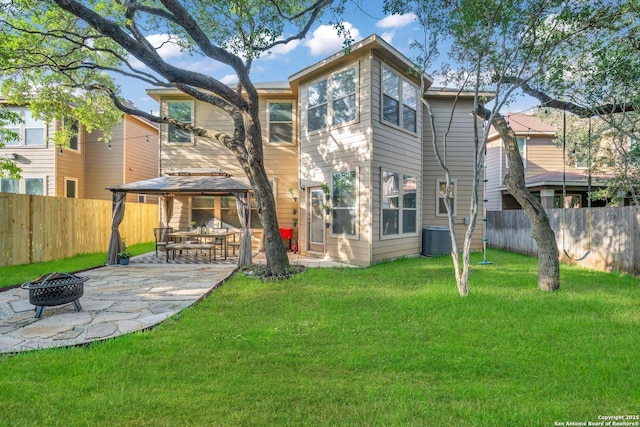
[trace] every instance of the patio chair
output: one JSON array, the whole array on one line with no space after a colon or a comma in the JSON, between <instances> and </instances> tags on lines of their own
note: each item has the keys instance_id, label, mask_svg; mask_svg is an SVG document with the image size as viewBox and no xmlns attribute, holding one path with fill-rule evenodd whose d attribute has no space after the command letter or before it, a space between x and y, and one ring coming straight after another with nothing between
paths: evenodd
<instances>
[{"instance_id":1,"label":"patio chair","mask_svg":"<svg viewBox=\"0 0 640 427\"><path fill-rule=\"evenodd\" d=\"M225 260L227 257L227 242L226 240L228 236L222 236L220 237L214 237L212 242L214 246L214 253L216 250L216 248L219 248L221 257L224 256ZM217 233L226 233L230 230L227 228L213 228L212 230L214 234Z\"/></svg>"},{"instance_id":2,"label":"patio chair","mask_svg":"<svg viewBox=\"0 0 640 427\"><path fill-rule=\"evenodd\" d=\"M228 235L227 243L227 247L232 249L232 255L235 256L237 250L239 253L240 241L240 232L236 232L229 236Z\"/></svg>"},{"instance_id":3,"label":"patio chair","mask_svg":"<svg viewBox=\"0 0 640 427\"><path fill-rule=\"evenodd\" d=\"M158 257L158 249L162 250L166 250L166 246L169 240L167 235L173 232L173 228L169 227L167 228L154 228L155 247L156 257Z\"/></svg>"}]
</instances>

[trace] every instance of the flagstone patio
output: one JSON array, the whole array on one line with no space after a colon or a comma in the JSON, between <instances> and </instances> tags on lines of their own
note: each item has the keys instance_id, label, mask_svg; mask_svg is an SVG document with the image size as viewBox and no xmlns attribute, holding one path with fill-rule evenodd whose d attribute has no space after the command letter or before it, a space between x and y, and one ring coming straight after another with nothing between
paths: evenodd
<instances>
[{"instance_id":1,"label":"flagstone patio","mask_svg":"<svg viewBox=\"0 0 640 427\"><path fill-rule=\"evenodd\" d=\"M84 284L84 294L80 299L82 311L76 312L72 303L47 308L42 319L36 319L33 305L29 303L28 290L14 288L0 292L0 353L10 353L29 350L85 344L148 328L172 316L201 299L222 283L235 269L235 265L158 265L152 266L106 266L77 274L89 278Z\"/></svg>"}]
</instances>

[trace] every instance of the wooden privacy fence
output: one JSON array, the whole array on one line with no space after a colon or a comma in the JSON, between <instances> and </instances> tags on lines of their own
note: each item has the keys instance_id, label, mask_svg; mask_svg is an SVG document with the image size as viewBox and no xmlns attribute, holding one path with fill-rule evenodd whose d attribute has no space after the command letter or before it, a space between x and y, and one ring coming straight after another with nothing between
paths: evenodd
<instances>
[{"instance_id":1,"label":"wooden privacy fence","mask_svg":"<svg viewBox=\"0 0 640 427\"><path fill-rule=\"evenodd\" d=\"M565 256L563 249L574 259L578 259L588 250L590 241L591 252L585 259L576 263L586 267L604 271L614 270L640 276L640 208L627 206L612 208L594 208L566 209L564 231L562 225L563 209L551 209L547 210L551 226L555 232L561 261L570 263L577 262ZM487 243L490 247L537 256L537 244L530 236L530 222L524 210L487 211ZM591 212L591 225L589 228L589 212Z\"/></svg>"},{"instance_id":2,"label":"wooden privacy fence","mask_svg":"<svg viewBox=\"0 0 640 427\"><path fill-rule=\"evenodd\" d=\"M0 266L24 264L58 259L84 253L107 252L111 230L112 201L84 199L75 199L4 193L0 193ZM125 216L119 230L127 245L144 242L153 241L153 229L158 223L158 205L149 204L127 203L125 209Z\"/></svg>"}]
</instances>

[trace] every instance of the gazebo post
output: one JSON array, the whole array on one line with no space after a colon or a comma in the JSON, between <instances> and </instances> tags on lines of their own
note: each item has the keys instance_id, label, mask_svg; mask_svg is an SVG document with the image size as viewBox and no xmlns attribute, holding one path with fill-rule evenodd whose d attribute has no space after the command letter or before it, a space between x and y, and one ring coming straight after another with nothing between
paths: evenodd
<instances>
[{"instance_id":1,"label":"gazebo post","mask_svg":"<svg viewBox=\"0 0 640 427\"><path fill-rule=\"evenodd\" d=\"M114 196L115 202L113 208L111 232L111 235L109 243L107 261L107 265L113 265L118 264L118 253L121 249L121 237L119 231L119 225L121 224L124 217L125 207L126 193L114 191Z\"/></svg>"}]
</instances>

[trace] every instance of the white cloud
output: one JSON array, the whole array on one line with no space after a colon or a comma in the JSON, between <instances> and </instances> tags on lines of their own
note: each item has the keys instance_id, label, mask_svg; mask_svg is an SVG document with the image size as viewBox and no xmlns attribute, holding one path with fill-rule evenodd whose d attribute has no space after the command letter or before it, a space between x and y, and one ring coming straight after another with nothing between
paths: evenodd
<instances>
[{"instance_id":1,"label":"white cloud","mask_svg":"<svg viewBox=\"0 0 640 427\"><path fill-rule=\"evenodd\" d=\"M416 15L412 13L400 15L391 15L384 18L375 23L376 27L385 29L390 28L399 28L404 27L411 24L417 19Z\"/></svg>"},{"instance_id":2,"label":"white cloud","mask_svg":"<svg viewBox=\"0 0 640 427\"><path fill-rule=\"evenodd\" d=\"M230 85L234 84L238 82L238 78L237 75L233 74L228 74L219 79L220 81L221 82L225 84Z\"/></svg>"},{"instance_id":3,"label":"white cloud","mask_svg":"<svg viewBox=\"0 0 640 427\"><path fill-rule=\"evenodd\" d=\"M301 40L293 40L289 42L290 43L277 45L261 56L261 59L275 59L280 56L283 56L288 54L299 46ZM283 40L280 37L279 40Z\"/></svg>"},{"instance_id":4,"label":"white cloud","mask_svg":"<svg viewBox=\"0 0 640 427\"><path fill-rule=\"evenodd\" d=\"M305 41L304 45L310 49L310 54L315 56L331 54L341 50L343 46L343 38L337 34L337 30L332 25L321 25L313 32L312 37ZM352 38L356 41L360 40L362 38L358 29L354 28L352 24L348 22L343 23L345 30L349 31Z\"/></svg>"},{"instance_id":5,"label":"white cloud","mask_svg":"<svg viewBox=\"0 0 640 427\"><path fill-rule=\"evenodd\" d=\"M384 32L381 36L387 43L392 44L394 36L395 36L396 32L394 31L390 31L388 32Z\"/></svg>"},{"instance_id":6,"label":"white cloud","mask_svg":"<svg viewBox=\"0 0 640 427\"><path fill-rule=\"evenodd\" d=\"M178 39L174 36L167 34L151 34L146 37L147 41L154 47L159 55L165 60L178 57L183 54L180 47L177 43ZM147 66L132 56L129 56L129 60L133 67L140 68L144 68Z\"/></svg>"},{"instance_id":7,"label":"white cloud","mask_svg":"<svg viewBox=\"0 0 640 427\"><path fill-rule=\"evenodd\" d=\"M154 34L146 37L147 41L155 48L157 52L162 58L166 60L171 58L180 56L182 54L181 47L177 43L178 41L176 37L168 34Z\"/></svg>"},{"instance_id":8,"label":"white cloud","mask_svg":"<svg viewBox=\"0 0 640 427\"><path fill-rule=\"evenodd\" d=\"M187 57L176 65L187 70L193 71L201 73L210 73L222 67L222 64L207 58L200 60L195 60L196 57Z\"/></svg>"}]
</instances>

